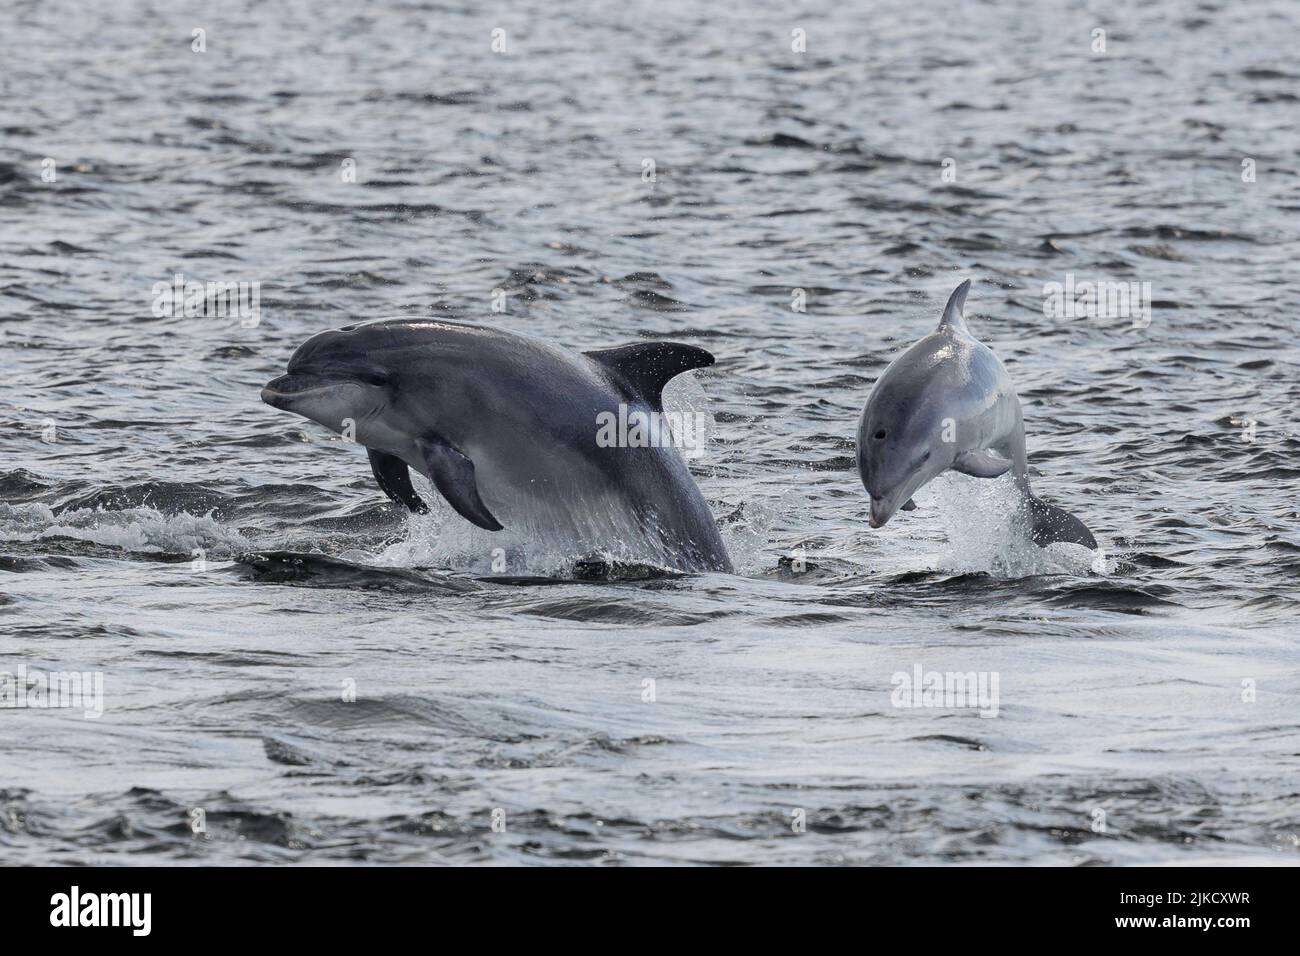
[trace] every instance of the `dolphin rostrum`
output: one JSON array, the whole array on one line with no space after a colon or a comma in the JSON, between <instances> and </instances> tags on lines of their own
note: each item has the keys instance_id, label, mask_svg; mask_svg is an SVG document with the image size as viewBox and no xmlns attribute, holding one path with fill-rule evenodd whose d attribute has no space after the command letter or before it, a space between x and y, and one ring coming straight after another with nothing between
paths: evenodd
<instances>
[{"instance_id":1,"label":"dolphin rostrum","mask_svg":"<svg viewBox=\"0 0 1300 956\"><path fill-rule=\"evenodd\" d=\"M711 512L679 453L672 426L646 429L644 424L662 420L662 386L679 373L714 364L713 356L701 348L669 342L649 342L572 354L539 340L482 326L431 320L399 318L321 332L302 344L290 359L286 374L268 383L260 395L266 404L307 417L366 446L378 486L390 499L420 513L428 508L413 488L408 467L425 476L460 516L489 532L506 529L530 542L583 557L593 552L688 571L732 571L732 565ZM600 427L614 419L635 424L631 432Z\"/></svg>"},{"instance_id":2,"label":"dolphin rostrum","mask_svg":"<svg viewBox=\"0 0 1300 956\"><path fill-rule=\"evenodd\" d=\"M1033 541L1042 547L1054 542L1072 542L1096 549L1096 538L1078 518L1035 497L1030 491L1021 407L1009 375L996 355L970 333L962 311L970 284L968 279L951 294L937 330L921 339L887 366L868 398L857 431L857 457L861 479L870 496L870 526L882 527L897 510L913 510L912 495L939 474L950 469L973 477L994 478L1011 471L1023 500L1024 515Z\"/></svg>"}]
</instances>

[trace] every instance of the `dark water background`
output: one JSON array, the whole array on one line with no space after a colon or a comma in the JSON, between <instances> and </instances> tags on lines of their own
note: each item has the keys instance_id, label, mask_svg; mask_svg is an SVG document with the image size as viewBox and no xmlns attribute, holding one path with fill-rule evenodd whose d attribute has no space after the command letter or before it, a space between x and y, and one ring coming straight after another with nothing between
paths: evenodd
<instances>
[{"instance_id":1,"label":"dark water background","mask_svg":"<svg viewBox=\"0 0 1300 956\"><path fill-rule=\"evenodd\" d=\"M441 4L7 2L0 28L0 668L103 671L105 711L0 709L0 862L598 862L897 863L1296 862L1300 840L1297 478L1300 13L1292 2L951 4L928 0L878 4L504 3L476 12ZM740 574L601 584L481 581L491 541L443 508L426 518L397 514L374 486L359 448L258 402L258 390L313 331L396 314L484 321L581 349L665 336L710 348L719 364L674 390L675 403L708 403L718 427L697 471ZM1021 391L1038 493L1082 515L1105 545L1098 559L1017 547L999 525L1009 498L1001 483L944 477L882 531L870 530L851 440L868 389L893 353L932 328L950 288L969 276L971 328L1001 355ZM153 285L180 272L192 279L261 282L261 323L152 315ZM1151 282L1153 320L1044 318L1043 286L1067 277ZM893 707L891 676L915 668L998 674L1000 713ZM554 574L567 555L531 554L516 574ZM191 809L205 811L207 835L191 833Z\"/></svg>"}]
</instances>

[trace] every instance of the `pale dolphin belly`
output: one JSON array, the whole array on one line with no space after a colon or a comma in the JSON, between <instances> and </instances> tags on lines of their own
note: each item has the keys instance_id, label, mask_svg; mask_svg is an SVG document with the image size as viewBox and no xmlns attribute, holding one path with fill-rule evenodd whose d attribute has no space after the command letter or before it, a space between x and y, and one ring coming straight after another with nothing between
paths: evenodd
<instances>
[{"instance_id":1,"label":"pale dolphin belly","mask_svg":"<svg viewBox=\"0 0 1300 956\"><path fill-rule=\"evenodd\" d=\"M637 449L632 453L643 456L632 463L639 473L613 480L608 469L578 450L557 446L525 448L496 446L473 446L468 452L475 462L480 492L485 503L511 533L537 543L540 547L564 551L578 558L601 552L623 560L674 566L683 563L702 569L727 569L730 565L710 512L692 513L671 492L673 477L657 457L675 453L665 449Z\"/></svg>"}]
</instances>

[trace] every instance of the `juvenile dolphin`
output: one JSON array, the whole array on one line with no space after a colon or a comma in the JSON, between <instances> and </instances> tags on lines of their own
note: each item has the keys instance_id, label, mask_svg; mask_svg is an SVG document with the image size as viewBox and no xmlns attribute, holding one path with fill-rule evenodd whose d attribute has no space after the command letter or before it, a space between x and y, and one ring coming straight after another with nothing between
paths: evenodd
<instances>
[{"instance_id":1,"label":"juvenile dolphin","mask_svg":"<svg viewBox=\"0 0 1300 956\"><path fill-rule=\"evenodd\" d=\"M393 500L419 513L428 509L413 488L408 467L425 476L460 516L489 532L505 528L547 548L562 548L579 557L598 552L687 571L732 571L732 566L713 517L666 428L657 444L646 444L644 428L621 445L601 437L599 423L612 417L639 423L662 411L662 387L678 373L714 364L711 353L689 345L658 341L574 354L538 340L481 326L442 321L399 319L321 332L296 349L286 374L269 382L260 394L266 404L307 417L341 434L351 426L356 443L366 446L378 486Z\"/></svg>"},{"instance_id":2,"label":"juvenile dolphin","mask_svg":"<svg viewBox=\"0 0 1300 956\"><path fill-rule=\"evenodd\" d=\"M860 420L857 438L857 458L863 483L871 498L869 522L874 529L883 526L897 510L912 510L911 495L941 473L950 469L973 477L995 478L1011 470L1023 499L1024 513L1033 542L1043 547L1053 542L1072 542L1096 549L1096 538L1078 518L1035 497L1030 491L1021 407L1012 382L1000 360L970 333L962 313L970 284L968 279L951 294L937 330L919 340L886 368L870 394Z\"/></svg>"}]
</instances>

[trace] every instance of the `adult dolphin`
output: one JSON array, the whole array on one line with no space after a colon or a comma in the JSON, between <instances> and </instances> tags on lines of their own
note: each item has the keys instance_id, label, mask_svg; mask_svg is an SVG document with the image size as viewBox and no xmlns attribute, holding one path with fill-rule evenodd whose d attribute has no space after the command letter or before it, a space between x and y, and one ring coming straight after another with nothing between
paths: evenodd
<instances>
[{"instance_id":1,"label":"adult dolphin","mask_svg":"<svg viewBox=\"0 0 1300 956\"><path fill-rule=\"evenodd\" d=\"M1035 497L1030 490L1021 407L1013 385L999 358L969 332L962 312L971 281L966 280L951 294L937 330L921 339L888 366L871 392L860 419L857 438L857 458L863 483L871 497L869 522L874 529L883 526L897 510L912 510L912 495L939 474L950 469L973 477L994 478L1012 471L1033 542L1043 547L1054 542L1072 542L1096 549L1096 539L1080 519Z\"/></svg>"},{"instance_id":2,"label":"adult dolphin","mask_svg":"<svg viewBox=\"0 0 1300 956\"><path fill-rule=\"evenodd\" d=\"M580 353L569 352L538 340L478 325L400 318L321 332L297 348L285 374L267 384L260 395L265 403L309 418L366 446L378 486L393 500L419 513L428 509L413 488L408 467L425 476L460 516L489 532L506 528L528 541L586 558L591 552L688 571L732 571L732 565L709 508L692 479L669 429L645 429L644 424L663 421L661 388L677 374L714 364L713 356L701 348L669 342L644 343ZM632 424L623 441L610 440L613 429L600 429L612 416Z\"/></svg>"}]
</instances>

